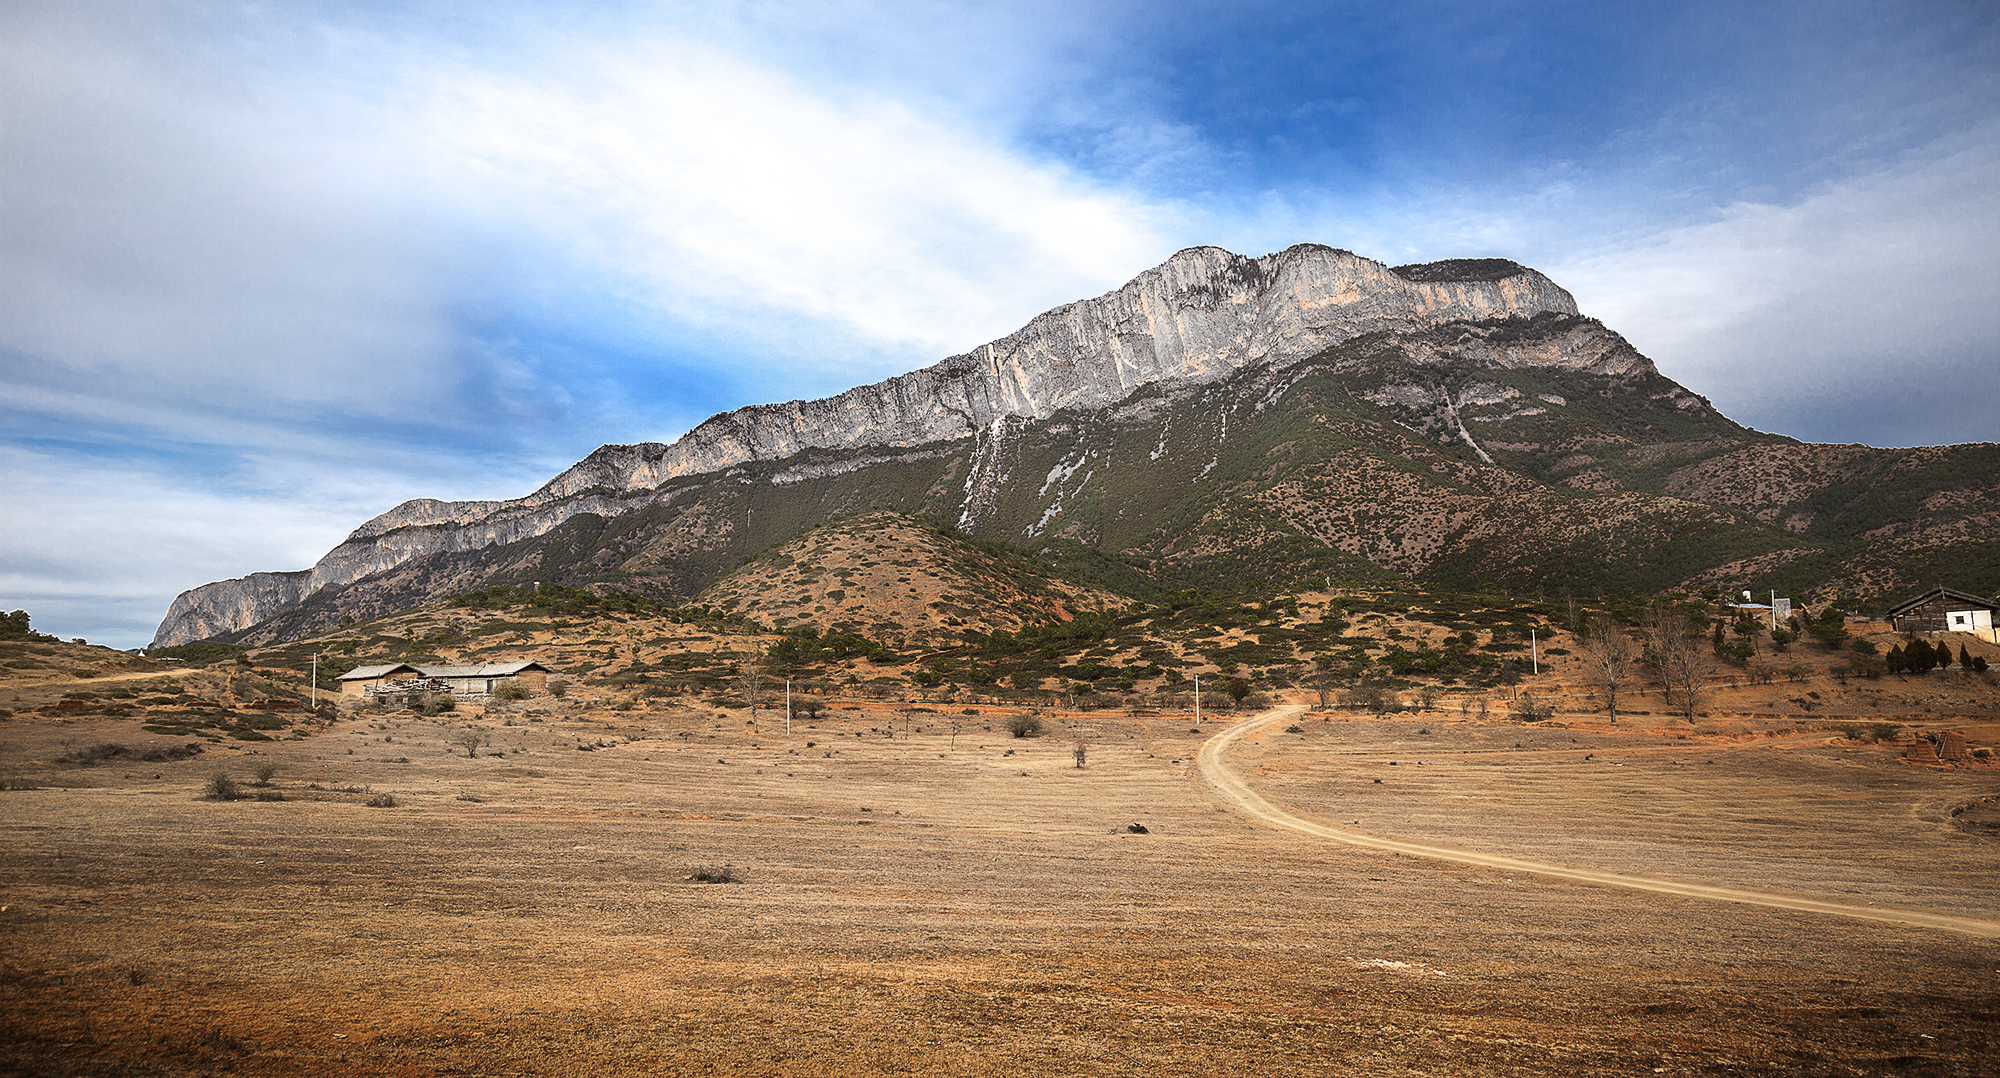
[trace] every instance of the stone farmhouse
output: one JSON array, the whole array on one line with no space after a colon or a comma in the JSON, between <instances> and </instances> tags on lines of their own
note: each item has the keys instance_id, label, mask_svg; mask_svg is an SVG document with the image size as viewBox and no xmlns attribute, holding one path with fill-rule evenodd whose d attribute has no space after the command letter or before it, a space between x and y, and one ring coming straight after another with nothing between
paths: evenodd
<instances>
[{"instance_id":1,"label":"stone farmhouse","mask_svg":"<svg viewBox=\"0 0 2000 1078\"><path fill-rule=\"evenodd\" d=\"M490 694L497 685L506 680L516 680L533 695L547 692L547 680L551 671L537 661L476 665L415 665L404 663L358 667L338 677L345 695L364 695L370 692L392 691L399 683L418 681L441 683L437 687L458 696L480 696Z\"/></svg>"}]
</instances>

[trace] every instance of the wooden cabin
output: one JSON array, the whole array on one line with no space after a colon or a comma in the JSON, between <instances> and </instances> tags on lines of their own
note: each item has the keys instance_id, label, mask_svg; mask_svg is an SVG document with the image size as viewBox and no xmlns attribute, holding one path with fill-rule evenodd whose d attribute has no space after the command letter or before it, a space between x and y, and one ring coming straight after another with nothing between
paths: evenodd
<instances>
[{"instance_id":1,"label":"wooden cabin","mask_svg":"<svg viewBox=\"0 0 2000 1078\"><path fill-rule=\"evenodd\" d=\"M1995 628L1995 612L2000 609L1993 600L1945 587L1939 587L1889 609L1886 616L1895 630L1908 633L1929 634L1948 632L1970 632L1985 640L2000 643Z\"/></svg>"}]
</instances>

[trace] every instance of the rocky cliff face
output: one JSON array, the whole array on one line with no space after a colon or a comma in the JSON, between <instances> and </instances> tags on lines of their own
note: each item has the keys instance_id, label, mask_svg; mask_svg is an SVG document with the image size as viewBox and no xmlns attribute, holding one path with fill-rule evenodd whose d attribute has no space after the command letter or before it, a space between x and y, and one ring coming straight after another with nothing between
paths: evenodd
<instances>
[{"instance_id":1,"label":"rocky cliff face","mask_svg":"<svg viewBox=\"0 0 2000 1078\"><path fill-rule=\"evenodd\" d=\"M1255 364L1285 365L1368 333L1418 330L1451 322L1577 314L1573 297L1538 272L1501 260L1468 260L1395 268L1338 249L1301 245L1255 260L1209 246L1184 250L1113 292L1046 312L1015 333L919 371L819 400L748 407L713 417L674 443L602 447L534 493L513 501L409 501L363 524L310 570L221 581L182 593L155 635L154 647L182 643L246 628L329 586L343 585L424 555L475 550L544 534L582 513L617 516L671 497L661 484L747 462L784 459L807 449L899 448L967 439L1019 419L1045 419L1062 409L1101 409L1148 385L1207 384ZM1604 333L1579 332L1572 341L1546 344L1547 364L1608 373L1647 362L1634 351L1605 344ZM1486 348L1485 338L1470 338L1451 347Z\"/></svg>"},{"instance_id":2,"label":"rocky cliff face","mask_svg":"<svg viewBox=\"0 0 2000 1078\"><path fill-rule=\"evenodd\" d=\"M286 572L262 572L210 584L181 593L173 602L151 645L157 647L200 640L241 629L304 600L311 592L309 580L312 570Z\"/></svg>"}]
</instances>

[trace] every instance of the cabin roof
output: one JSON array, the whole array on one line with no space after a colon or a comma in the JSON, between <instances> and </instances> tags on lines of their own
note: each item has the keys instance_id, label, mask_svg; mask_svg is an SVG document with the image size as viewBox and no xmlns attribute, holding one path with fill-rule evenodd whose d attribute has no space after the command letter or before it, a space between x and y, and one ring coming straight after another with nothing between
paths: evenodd
<instances>
[{"instance_id":1,"label":"cabin roof","mask_svg":"<svg viewBox=\"0 0 2000 1078\"><path fill-rule=\"evenodd\" d=\"M1940 586L1891 608L1885 616L1892 618L1897 617L1938 599L1947 600L1948 607L1963 604L1962 608L1968 609L1977 607L1992 610L1999 609L1994 600L1954 589Z\"/></svg>"}]
</instances>

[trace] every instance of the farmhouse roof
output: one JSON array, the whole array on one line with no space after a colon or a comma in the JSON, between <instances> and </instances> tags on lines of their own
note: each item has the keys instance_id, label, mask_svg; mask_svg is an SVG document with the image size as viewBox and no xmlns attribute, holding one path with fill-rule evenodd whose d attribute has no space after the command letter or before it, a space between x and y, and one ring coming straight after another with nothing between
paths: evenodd
<instances>
[{"instance_id":1,"label":"farmhouse roof","mask_svg":"<svg viewBox=\"0 0 2000 1078\"><path fill-rule=\"evenodd\" d=\"M420 666L404 663L359 667L339 677L339 681L376 679L404 671L416 676L440 678L510 677L530 669L549 672L547 667L535 661L466 665L426 665Z\"/></svg>"},{"instance_id":2,"label":"farmhouse roof","mask_svg":"<svg viewBox=\"0 0 2000 1078\"><path fill-rule=\"evenodd\" d=\"M1888 611L1886 616L1893 618L1909 612L1934 600L1942 598L1957 603L1961 603L1967 608L1980 607L1991 610L2000 609L2000 604L1996 604L1994 600L1954 589L1940 586L1895 606Z\"/></svg>"},{"instance_id":3,"label":"farmhouse roof","mask_svg":"<svg viewBox=\"0 0 2000 1078\"><path fill-rule=\"evenodd\" d=\"M547 668L538 662L526 661L513 663L445 666L423 666L416 668L426 677L460 678L501 677L513 676L529 669L538 669L547 672Z\"/></svg>"},{"instance_id":4,"label":"farmhouse roof","mask_svg":"<svg viewBox=\"0 0 2000 1078\"><path fill-rule=\"evenodd\" d=\"M413 673L420 673L420 669L405 663L358 667L339 676L339 681L376 679L397 671L407 670Z\"/></svg>"}]
</instances>

